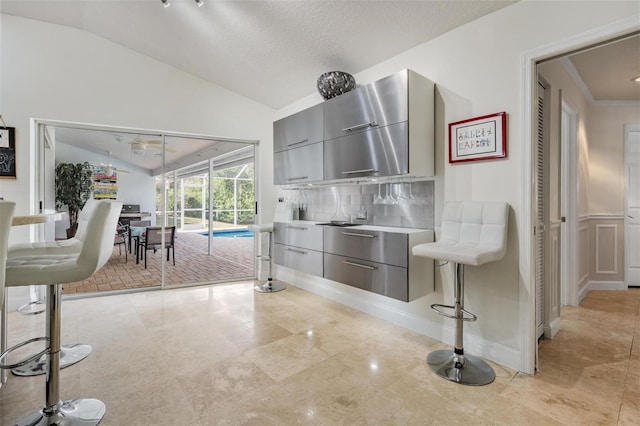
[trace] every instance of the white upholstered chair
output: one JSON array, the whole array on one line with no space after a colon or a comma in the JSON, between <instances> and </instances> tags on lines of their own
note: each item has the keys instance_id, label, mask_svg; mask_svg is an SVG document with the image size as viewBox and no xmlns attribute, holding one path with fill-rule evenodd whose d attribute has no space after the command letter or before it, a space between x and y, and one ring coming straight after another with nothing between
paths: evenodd
<instances>
[{"instance_id":1,"label":"white upholstered chair","mask_svg":"<svg viewBox=\"0 0 640 426\"><path fill-rule=\"evenodd\" d=\"M5 311L5 268L7 256L8 242L8 238L15 208L15 202L4 200L0 200L0 353L6 349L7 335L6 337L7 328ZM4 383L5 379L5 373L0 370L0 384Z\"/></svg>"},{"instance_id":2,"label":"white upholstered chair","mask_svg":"<svg viewBox=\"0 0 640 426\"><path fill-rule=\"evenodd\" d=\"M436 242L420 244L413 247L413 255L442 260L454 263L454 305L432 304L431 308L442 315L456 320L456 329L454 350L440 350L430 353L427 358L428 364L432 370L445 379L467 385L483 385L491 383L495 378L495 372L486 362L473 356L464 354L463 341L463 321L477 321L476 316L464 309L464 265L476 266L502 259L506 251L509 205L503 202L446 202L443 211L440 236ZM444 310L454 311L449 313Z\"/></svg>"},{"instance_id":3,"label":"white upholstered chair","mask_svg":"<svg viewBox=\"0 0 640 426\"><path fill-rule=\"evenodd\" d=\"M1 368L13 368L18 364L38 359L44 353L48 357L46 378L45 407L28 415L16 423L20 425L97 425L104 415L105 407L101 401L94 399L77 399L62 401L60 397L60 364L61 346L60 341L62 284L81 281L91 276L105 264L111 256L113 248L113 237L122 206L120 202L98 201L95 206L95 211L88 221L80 252L69 254L41 254L12 258L7 261L6 270L6 286L22 286L47 284L47 302L48 328L46 337L31 339L9 349L0 356ZM10 365L5 362L10 353L27 344L43 340L48 342L47 348L43 351L15 364Z\"/></svg>"},{"instance_id":4,"label":"white upholstered chair","mask_svg":"<svg viewBox=\"0 0 640 426\"><path fill-rule=\"evenodd\" d=\"M78 215L78 226L75 236L65 240L14 244L8 247L8 260L26 256L57 255L76 254L80 253L86 233L88 222L93 214L98 200L89 199ZM92 351L92 346L83 343L63 344L60 360L60 368L65 368L84 360ZM26 364L15 367L12 371L15 376L34 376L46 373L46 355ZM35 315L46 311L46 305L44 300L36 300L23 305L17 309L18 313L29 315Z\"/></svg>"}]
</instances>

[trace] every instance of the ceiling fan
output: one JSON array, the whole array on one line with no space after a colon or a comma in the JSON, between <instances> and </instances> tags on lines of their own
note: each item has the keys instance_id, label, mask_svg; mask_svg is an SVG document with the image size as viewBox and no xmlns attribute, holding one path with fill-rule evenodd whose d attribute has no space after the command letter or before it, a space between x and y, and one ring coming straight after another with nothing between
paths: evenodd
<instances>
[{"instance_id":1,"label":"ceiling fan","mask_svg":"<svg viewBox=\"0 0 640 426\"><path fill-rule=\"evenodd\" d=\"M142 136L138 135L133 139L129 141L125 140L122 136L116 134L116 140L121 143L128 143L130 147L132 153L138 155L144 155L148 147L158 150L162 150L162 146L167 144L160 140L153 140L143 139ZM175 153L176 151L172 149L165 146L165 151Z\"/></svg>"},{"instance_id":2,"label":"ceiling fan","mask_svg":"<svg viewBox=\"0 0 640 426\"><path fill-rule=\"evenodd\" d=\"M98 167L100 167L104 173L105 176L109 177L113 176L117 173L130 173L130 171L118 168L115 167L111 162L111 152L107 150L108 157L108 161L106 164L102 163L98 166L94 166L94 169Z\"/></svg>"}]
</instances>

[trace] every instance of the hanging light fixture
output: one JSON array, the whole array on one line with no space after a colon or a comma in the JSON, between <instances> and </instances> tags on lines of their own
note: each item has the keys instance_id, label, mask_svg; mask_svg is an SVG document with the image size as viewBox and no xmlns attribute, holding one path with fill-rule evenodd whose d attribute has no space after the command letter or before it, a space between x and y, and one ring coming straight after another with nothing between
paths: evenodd
<instances>
[{"instance_id":1,"label":"hanging light fixture","mask_svg":"<svg viewBox=\"0 0 640 426\"><path fill-rule=\"evenodd\" d=\"M198 7L202 7L204 3L204 0L195 0L196 3Z\"/></svg>"},{"instance_id":2,"label":"hanging light fixture","mask_svg":"<svg viewBox=\"0 0 640 426\"><path fill-rule=\"evenodd\" d=\"M161 0L161 3L162 1L164 7L166 8L170 6L170 4L169 0Z\"/></svg>"},{"instance_id":3,"label":"hanging light fixture","mask_svg":"<svg viewBox=\"0 0 640 426\"><path fill-rule=\"evenodd\" d=\"M146 144L144 143L145 142L133 140L130 145L131 147L131 152L138 155L142 155L145 153L146 149Z\"/></svg>"}]
</instances>

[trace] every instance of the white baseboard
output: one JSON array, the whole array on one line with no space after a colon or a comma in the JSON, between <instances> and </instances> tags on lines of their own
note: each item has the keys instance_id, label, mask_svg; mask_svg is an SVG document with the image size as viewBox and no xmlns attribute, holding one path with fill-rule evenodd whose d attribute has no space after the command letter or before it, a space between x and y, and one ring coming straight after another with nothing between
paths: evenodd
<instances>
[{"instance_id":1,"label":"white baseboard","mask_svg":"<svg viewBox=\"0 0 640 426\"><path fill-rule=\"evenodd\" d=\"M561 328L562 321L561 323L561 318L556 318L551 322L549 326L545 326L544 329L544 337L548 339L553 339L556 335L561 329L562 327Z\"/></svg>"},{"instance_id":2,"label":"white baseboard","mask_svg":"<svg viewBox=\"0 0 640 426\"><path fill-rule=\"evenodd\" d=\"M277 279L285 282L290 285L297 287L384 320L398 326L447 344L454 342L455 336L455 328L452 320L439 323L417 315L413 312L403 310L385 303L389 298L322 278L317 277L280 266L276 266L275 273ZM465 352L475 354L497 363L519 371L521 358L519 350L496 342L488 341L479 337L466 333L464 337L465 343Z\"/></svg>"},{"instance_id":3,"label":"white baseboard","mask_svg":"<svg viewBox=\"0 0 640 426\"><path fill-rule=\"evenodd\" d=\"M627 287L623 281L589 281L580 291L578 295L579 303L583 302L582 301L590 291L597 290L615 290L619 291L622 290L626 291Z\"/></svg>"}]
</instances>

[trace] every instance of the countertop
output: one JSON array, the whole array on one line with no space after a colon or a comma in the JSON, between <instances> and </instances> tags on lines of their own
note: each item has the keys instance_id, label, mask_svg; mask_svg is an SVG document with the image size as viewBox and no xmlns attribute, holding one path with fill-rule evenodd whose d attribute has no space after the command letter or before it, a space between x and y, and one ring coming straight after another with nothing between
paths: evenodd
<instances>
[{"instance_id":1,"label":"countertop","mask_svg":"<svg viewBox=\"0 0 640 426\"><path fill-rule=\"evenodd\" d=\"M348 230L377 231L381 232L398 233L409 234L423 232L434 232L430 229L407 228L399 227L383 226L364 224L360 225L345 227L335 227L338 228ZM274 222L283 223L303 225L317 225L327 223L327 221L317 221L295 220L286 220L282 221L276 221Z\"/></svg>"}]
</instances>

